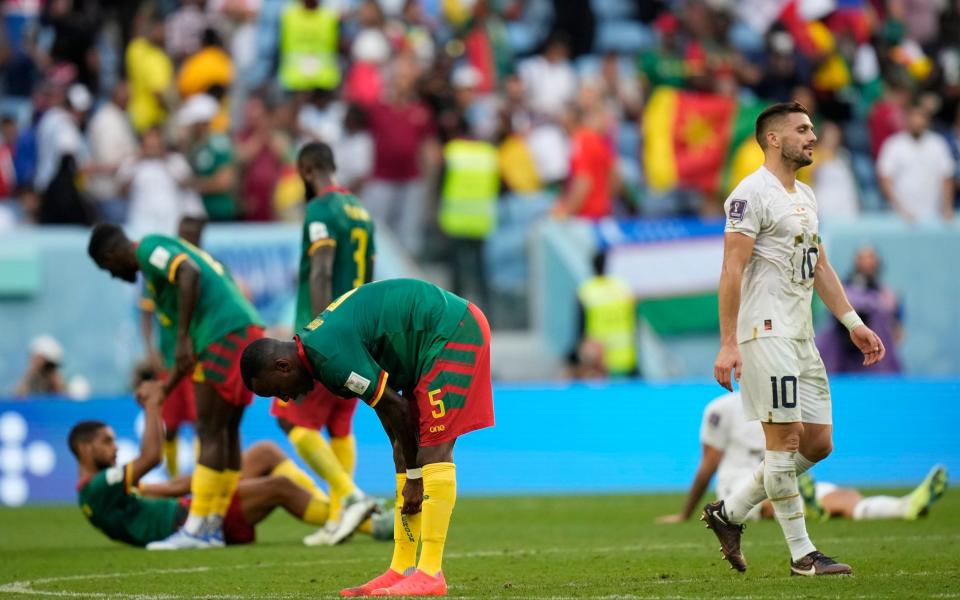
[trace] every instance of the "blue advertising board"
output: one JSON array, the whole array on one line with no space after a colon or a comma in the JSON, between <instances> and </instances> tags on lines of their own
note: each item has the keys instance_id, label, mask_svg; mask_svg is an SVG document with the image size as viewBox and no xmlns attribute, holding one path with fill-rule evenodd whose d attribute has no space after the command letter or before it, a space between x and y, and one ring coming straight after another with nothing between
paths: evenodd
<instances>
[{"instance_id":1,"label":"blue advertising board","mask_svg":"<svg viewBox=\"0 0 960 600\"><path fill-rule=\"evenodd\" d=\"M583 493L685 489L692 478L700 453L698 434L702 408L721 391L715 384L701 383L663 385L640 383L594 384L590 383L495 387L496 427L469 434L457 443L458 488L464 494ZM919 481L933 463L943 463L955 473L960 472L960 445L953 426L960 421L960 380L929 380L890 378L836 378L833 384L835 435L835 453L814 471L818 478L844 484L869 485L901 485ZM100 419L114 426L119 438L121 461L135 456L143 423L139 408L128 395L78 403L50 398L0 404L0 505L16 505L39 502L73 502L76 467L65 442L68 430L79 419ZM390 448L373 410L359 405L355 421L359 460L357 484L373 493L389 493L393 484ZM247 411L242 430L245 446L262 439L276 440L290 455L293 451L268 412L269 401L257 398ZM182 443L182 462L192 461L192 443ZM163 477L159 468L150 477Z\"/></svg>"}]
</instances>

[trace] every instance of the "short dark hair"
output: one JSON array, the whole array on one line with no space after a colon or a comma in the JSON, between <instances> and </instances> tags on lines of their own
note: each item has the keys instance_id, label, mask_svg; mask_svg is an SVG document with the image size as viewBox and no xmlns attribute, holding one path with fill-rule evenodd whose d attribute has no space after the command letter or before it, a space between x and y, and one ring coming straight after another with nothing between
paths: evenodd
<instances>
[{"instance_id":1,"label":"short dark hair","mask_svg":"<svg viewBox=\"0 0 960 600\"><path fill-rule=\"evenodd\" d=\"M810 116L809 110L797 101L778 103L770 106L761 112L756 121L755 136L757 141L761 148L766 149L765 135L771 122L779 118L792 113L802 113Z\"/></svg>"},{"instance_id":2,"label":"short dark hair","mask_svg":"<svg viewBox=\"0 0 960 600\"><path fill-rule=\"evenodd\" d=\"M115 248L122 242L127 240L126 235L120 227L116 225L108 223L100 223L93 228L88 246L88 253L90 257L97 261L109 251Z\"/></svg>"},{"instance_id":3,"label":"short dark hair","mask_svg":"<svg viewBox=\"0 0 960 600\"><path fill-rule=\"evenodd\" d=\"M593 260L593 265L594 271L596 275L601 275L605 274L606 268L606 253L603 249L599 249L594 255Z\"/></svg>"},{"instance_id":4,"label":"short dark hair","mask_svg":"<svg viewBox=\"0 0 960 600\"><path fill-rule=\"evenodd\" d=\"M310 142L303 147L300 151L297 158L298 164L302 164L313 167L325 173L331 174L336 171L336 166L332 149L326 144L322 142Z\"/></svg>"},{"instance_id":5,"label":"short dark hair","mask_svg":"<svg viewBox=\"0 0 960 600\"><path fill-rule=\"evenodd\" d=\"M75 457L79 459L79 445L90 442L100 430L107 426L105 422L94 420L88 420L80 422L73 426L68 435L68 446Z\"/></svg>"},{"instance_id":6,"label":"short dark hair","mask_svg":"<svg viewBox=\"0 0 960 600\"><path fill-rule=\"evenodd\" d=\"M248 390L253 391L252 380L257 377L267 368L274 358L276 340L268 338L261 338L249 344L244 350L241 357L240 366L241 374L244 384Z\"/></svg>"}]
</instances>

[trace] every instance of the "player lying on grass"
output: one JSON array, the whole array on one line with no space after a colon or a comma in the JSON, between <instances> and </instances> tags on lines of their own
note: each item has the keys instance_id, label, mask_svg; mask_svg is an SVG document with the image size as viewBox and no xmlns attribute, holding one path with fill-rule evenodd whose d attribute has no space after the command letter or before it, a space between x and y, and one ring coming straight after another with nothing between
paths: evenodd
<instances>
[{"instance_id":1,"label":"player lying on grass","mask_svg":"<svg viewBox=\"0 0 960 600\"><path fill-rule=\"evenodd\" d=\"M363 285L334 301L290 342L264 338L248 346L240 361L245 384L260 396L301 401L319 382L341 397L357 396L375 409L393 445L397 484L394 530L395 546L390 568L366 584L340 591L343 596L409 596L446 595L447 587L441 569L443 550L456 496L456 481L453 448L458 436L494 424L489 356L490 330L482 311L462 298L426 282L409 279L394 279ZM422 550L417 563L416 551L422 538Z\"/></svg>"},{"instance_id":2,"label":"player lying on grass","mask_svg":"<svg viewBox=\"0 0 960 600\"><path fill-rule=\"evenodd\" d=\"M77 459L79 471L78 500L82 511L92 525L114 540L142 547L171 535L182 525L188 513L190 501L180 496L190 491L190 480L188 476L168 483L138 486L140 479L161 462L163 430L157 396L151 396L145 403L145 426L139 456L124 465L117 465L117 444L113 428L101 421L83 421L73 427L68 438L69 447ZM244 452L240 481L231 499L224 523L225 542L229 544L251 543L255 537L254 527L276 508L281 507L300 520L313 525L324 525L329 512L329 500L313 481L274 444L262 441ZM374 527L379 540L392 537L392 520L381 519Z\"/></svg>"},{"instance_id":3,"label":"player lying on grass","mask_svg":"<svg viewBox=\"0 0 960 600\"><path fill-rule=\"evenodd\" d=\"M717 475L717 497L726 497L743 484L745 479L753 475L764 456L764 438L759 421L749 421L744 417L740 392L723 394L710 402L704 410L700 433L702 448L701 460L681 513L662 516L656 520L661 523L675 523L688 520L695 511L713 476ZM845 488L826 482L815 483L809 472L801 475L798 482L800 491L809 512L821 519L840 517L856 520L897 519L913 520L928 513L930 508L945 492L947 485L947 473L944 466L934 466L922 483L905 497L879 496L864 497L855 489ZM756 506L747 516L748 520L760 518L774 518L773 507L768 500Z\"/></svg>"}]
</instances>

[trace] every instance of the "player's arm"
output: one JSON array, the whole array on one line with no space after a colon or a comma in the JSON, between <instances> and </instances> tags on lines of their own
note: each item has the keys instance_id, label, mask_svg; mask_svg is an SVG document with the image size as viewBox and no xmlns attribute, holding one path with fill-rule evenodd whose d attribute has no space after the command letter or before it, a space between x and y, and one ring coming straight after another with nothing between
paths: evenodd
<instances>
[{"instance_id":1,"label":"player's arm","mask_svg":"<svg viewBox=\"0 0 960 600\"><path fill-rule=\"evenodd\" d=\"M191 475L184 475L170 481L150 484L144 484L139 487L141 495L147 497L181 497L190 493L191 479Z\"/></svg>"},{"instance_id":2,"label":"player's arm","mask_svg":"<svg viewBox=\"0 0 960 600\"><path fill-rule=\"evenodd\" d=\"M332 281L334 258L336 248L335 243L327 243L311 247L309 285L312 315L317 315L324 311L332 300ZM334 240L320 240L332 242Z\"/></svg>"},{"instance_id":3,"label":"player's arm","mask_svg":"<svg viewBox=\"0 0 960 600\"><path fill-rule=\"evenodd\" d=\"M954 204L955 186L952 175L945 177L943 184L943 197L942 214L945 220L952 220L954 215Z\"/></svg>"},{"instance_id":4,"label":"player's arm","mask_svg":"<svg viewBox=\"0 0 960 600\"><path fill-rule=\"evenodd\" d=\"M682 511L674 515L667 515L656 519L660 523L675 523L688 520L698 506L705 492L723 457L723 451L708 444L702 444L702 452L701 459L689 491Z\"/></svg>"},{"instance_id":5,"label":"player's arm","mask_svg":"<svg viewBox=\"0 0 960 600\"><path fill-rule=\"evenodd\" d=\"M163 390L164 396L168 395L183 377L187 375L194 366L195 360L193 344L189 334L189 327L199 299L200 281L200 271L190 258L186 257L176 267L176 272L171 275L178 289L178 311L177 336L174 367L170 376L164 383Z\"/></svg>"},{"instance_id":6,"label":"player's arm","mask_svg":"<svg viewBox=\"0 0 960 600\"><path fill-rule=\"evenodd\" d=\"M419 470L418 456L418 446L416 432L412 424L408 401L385 385L382 395L375 404L374 408L389 436L392 432L395 448L399 448L399 452L394 453L397 472L409 471L415 469ZM404 504L402 510L402 514L415 514L420 512L423 498L423 485L422 478L408 478L403 491Z\"/></svg>"},{"instance_id":7,"label":"player's arm","mask_svg":"<svg viewBox=\"0 0 960 600\"><path fill-rule=\"evenodd\" d=\"M881 361L885 354L885 350L882 340L870 328L866 326L854 310L847 297L839 278L829 262L822 244L818 248L818 259L814 271L814 285L819 296L829 310L850 332L851 339L864 355L864 365L871 365Z\"/></svg>"},{"instance_id":8,"label":"player's arm","mask_svg":"<svg viewBox=\"0 0 960 600\"><path fill-rule=\"evenodd\" d=\"M734 370L735 379L739 381L741 364L736 335L738 314L740 306L743 272L752 255L755 239L745 234L727 231L724 235L724 253L718 293L721 346L715 362L714 373L716 380L725 388L732 391L731 370Z\"/></svg>"},{"instance_id":9,"label":"player's arm","mask_svg":"<svg viewBox=\"0 0 960 600\"><path fill-rule=\"evenodd\" d=\"M144 398L143 406L145 415L143 432L139 456L127 464L128 474L127 486L135 486L144 475L162 462L162 444L164 436L163 424L161 414L161 407L162 397L155 395Z\"/></svg>"}]
</instances>

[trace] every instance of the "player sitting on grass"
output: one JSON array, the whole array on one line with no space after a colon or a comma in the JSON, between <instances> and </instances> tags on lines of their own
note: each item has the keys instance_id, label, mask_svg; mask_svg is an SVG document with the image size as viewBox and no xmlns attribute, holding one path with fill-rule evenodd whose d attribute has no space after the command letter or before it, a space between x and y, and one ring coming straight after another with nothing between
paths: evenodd
<instances>
[{"instance_id":1,"label":"player sitting on grass","mask_svg":"<svg viewBox=\"0 0 960 600\"><path fill-rule=\"evenodd\" d=\"M163 432L159 403L154 395L145 402L145 425L139 457L123 465L117 465L117 444L113 428L101 421L83 421L73 427L68 438L69 447L77 459L79 470L78 498L81 509L91 524L112 539L141 547L171 535L183 524L191 502L182 496L190 491L190 477L183 477L167 483L138 485L141 477L161 463ZM254 527L278 507L282 507L293 516L311 525L324 525L329 512L329 500L310 478L272 442L260 442L244 452L241 479L230 501L224 524L226 544L251 543L255 538ZM390 539L392 535L392 517L388 523L382 518L374 527L379 539Z\"/></svg>"},{"instance_id":2,"label":"player sitting on grass","mask_svg":"<svg viewBox=\"0 0 960 600\"><path fill-rule=\"evenodd\" d=\"M332 151L325 143L313 142L302 147L297 158L298 170L308 195L303 226L294 331L302 328L327 307L332 300L371 280L375 256L374 225L368 213L353 194L337 185L334 175L336 167ZM353 472L356 461L355 441L352 432L352 421L358 402L356 398L340 398L321 386L317 386L301 403L289 403L275 398L271 411L297 453L312 470L329 484L331 500L331 515L325 527L304 538L306 545L330 545L342 542L376 507L375 501L360 490L353 480ZM329 444L320 432L326 428L330 438Z\"/></svg>"},{"instance_id":3,"label":"player sitting on grass","mask_svg":"<svg viewBox=\"0 0 960 600\"><path fill-rule=\"evenodd\" d=\"M290 342L264 338L248 346L241 359L241 369L246 386L261 396L300 401L314 389L317 381L341 397L358 397L375 409L393 445L397 482L394 530L395 544L391 567L368 583L341 591L342 596L411 596L446 595L447 587L441 568L444 544L456 498L456 483L453 447L459 436L494 424L489 355L490 332L484 313L467 301L430 283L407 278L365 284L334 301ZM422 536L422 549L418 563L416 553Z\"/></svg>"},{"instance_id":4,"label":"player sitting on grass","mask_svg":"<svg viewBox=\"0 0 960 600\"><path fill-rule=\"evenodd\" d=\"M676 523L688 520L698 505L713 475L717 474L717 497L724 498L743 485L745 479L753 475L764 456L764 438L759 421L748 421L744 415L740 393L736 392L722 395L710 402L704 410L700 433L702 452L700 463L681 513L662 516L656 520L661 523ZM842 487L826 482L815 483L808 471L798 478L799 489L809 512L822 520L833 516L858 520L893 519L913 520L928 513L930 508L945 492L947 485L947 472L944 466L938 465L932 468L924 481L909 494L902 497L876 496L864 497L855 489ZM774 518L773 506L766 499L748 514L747 519Z\"/></svg>"}]
</instances>

